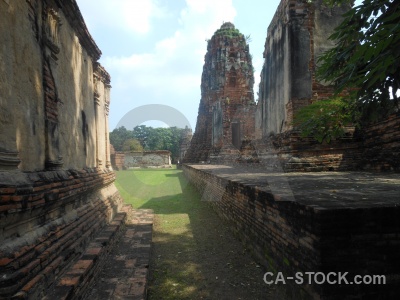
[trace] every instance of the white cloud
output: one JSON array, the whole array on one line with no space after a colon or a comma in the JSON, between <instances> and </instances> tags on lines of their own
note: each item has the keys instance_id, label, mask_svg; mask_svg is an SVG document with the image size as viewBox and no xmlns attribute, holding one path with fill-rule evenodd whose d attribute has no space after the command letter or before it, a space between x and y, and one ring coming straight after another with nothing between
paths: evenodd
<instances>
[{"instance_id":1,"label":"white cloud","mask_svg":"<svg viewBox=\"0 0 400 300\"><path fill-rule=\"evenodd\" d=\"M101 62L112 76L112 98L110 118L111 130L123 115L132 108L147 104L166 104L185 111L193 126L196 118L201 93L200 89L202 69L207 48L207 44L205 40L210 38L223 22L233 21L236 15L236 11L231 0L185 0L185 6L176 11L176 6L169 11L165 8L157 7L157 0L79 0L79 5L93 5L81 7L86 12L85 19L91 31L99 33L103 28L108 30L112 28L124 32L131 43L124 53L132 49L130 55L119 56L110 52L103 52ZM145 34L151 31L151 35L146 35L136 39L131 33ZM160 24L164 26L177 26L173 29L156 28ZM152 39L159 36L157 43ZM166 38L161 35L170 32ZM135 43L140 43L139 47L135 47ZM153 45L148 45L153 40Z\"/></svg>"},{"instance_id":2,"label":"white cloud","mask_svg":"<svg viewBox=\"0 0 400 300\"><path fill-rule=\"evenodd\" d=\"M87 11L92 11L85 19L89 27L93 29L103 26L109 28L114 28L120 30L141 34L145 34L149 32L151 28L151 19L163 17L164 13L154 0L88 0L84 1L80 1L80 7Z\"/></svg>"},{"instance_id":3,"label":"white cloud","mask_svg":"<svg viewBox=\"0 0 400 300\"><path fill-rule=\"evenodd\" d=\"M127 57L103 57L102 62L111 74L115 74L112 78L114 88L125 89L134 89L134 87L149 88L149 93L159 90L169 91L177 93L188 93L194 91L200 94L200 86L202 67L207 46L205 39L210 38L213 33L221 26L223 21L231 21L235 18L236 13L231 0L204 0L200 1L196 0L186 0L187 6L181 11L180 18L181 27L175 31L174 35L168 38L161 40L155 44L152 52L140 54L135 53ZM192 100L198 102L198 98Z\"/></svg>"}]
</instances>

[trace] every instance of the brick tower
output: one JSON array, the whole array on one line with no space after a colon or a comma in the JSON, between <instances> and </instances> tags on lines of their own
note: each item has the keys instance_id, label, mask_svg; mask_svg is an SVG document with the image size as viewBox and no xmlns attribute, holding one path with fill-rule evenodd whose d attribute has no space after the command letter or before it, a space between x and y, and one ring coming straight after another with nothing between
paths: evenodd
<instances>
[{"instance_id":1,"label":"brick tower","mask_svg":"<svg viewBox=\"0 0 400 300\"><path fill-rule=\"evenodd\" d=\"M253 90L254 81L252 60L249 50L249 46L244 35L239 32L232 23L226 22L214 34L208 42L203 69L201 87L201 97L197 120L196 129L184 161L193 163L215 161L231 161L238 157L240 148L243 141L252 139L254 132L254 120L255 106Z\"/></svg>"}]
</instances>

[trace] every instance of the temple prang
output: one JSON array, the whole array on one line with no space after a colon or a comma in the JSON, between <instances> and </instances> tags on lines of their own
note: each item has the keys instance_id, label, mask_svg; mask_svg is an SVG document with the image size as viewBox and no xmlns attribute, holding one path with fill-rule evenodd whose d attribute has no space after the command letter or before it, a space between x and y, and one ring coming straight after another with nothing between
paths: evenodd
<instances>
[{"instance_id":1,"label":"temple prang","mask_svg":"<svg viewBox=\"0 0 400 300\"><path fill-rule=\"evenodd\" d=\"M191 142L191 146L187 152L184 161L198 162L203 161L211 161L232 160L237 158L242 141L254 138L254 113L256 108L253 90L254 80L252 58L245 36L230 22L225 22L214 34L211 39L207 41L207 52L205 56L201 82L201 97L195 132Z\"/></svg>"}]
</instances>

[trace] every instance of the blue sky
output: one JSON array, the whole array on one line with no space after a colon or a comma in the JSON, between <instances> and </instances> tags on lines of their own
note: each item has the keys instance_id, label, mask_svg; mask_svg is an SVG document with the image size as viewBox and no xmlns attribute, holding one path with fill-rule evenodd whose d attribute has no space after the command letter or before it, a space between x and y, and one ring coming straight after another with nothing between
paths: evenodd
<instances>
[{"instance_id":1,"label":"blue sky","mask_svg":"<svg viewBox=\"0 0 400 300\"><path fill-rule=\"evenodd\" d=\"M262 55L268 27L280 1L275 0L114 0L76 0L91 34L103 53L100 61L110 74L112 87L109 123L111 132L127 112L144 105L153 104L168 105L181 112L188 120L193 130L195 128L199 103L201 95L200 90L202 69L207 45L206 40L225 22L230 21L245 35L251 35L250 51L253 56L253 64L255 68L255 96L257 91L263 60ZM144 124L155 127L163 125L163 122L145 122Z\"/></svg>"}]
</instances>

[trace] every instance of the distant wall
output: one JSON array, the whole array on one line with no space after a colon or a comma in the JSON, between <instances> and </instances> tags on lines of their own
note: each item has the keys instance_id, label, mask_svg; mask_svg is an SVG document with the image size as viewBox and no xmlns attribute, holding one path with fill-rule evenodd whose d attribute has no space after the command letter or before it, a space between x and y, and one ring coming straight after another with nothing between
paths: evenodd
<instances>
[{"instance_id":1,"label":"distant wall","mask_svg":"<svg viewBox=\"0 0 400 300\"><path fill-rule=\"evenodd\" d=\"M154 151L134 152L115 152L112 156L112 164L114 169L118 170L134 168L141 168L158 167L167 168L171 167L171 152L162 150L158 151Z\"/></svg>"}]
</instances>

